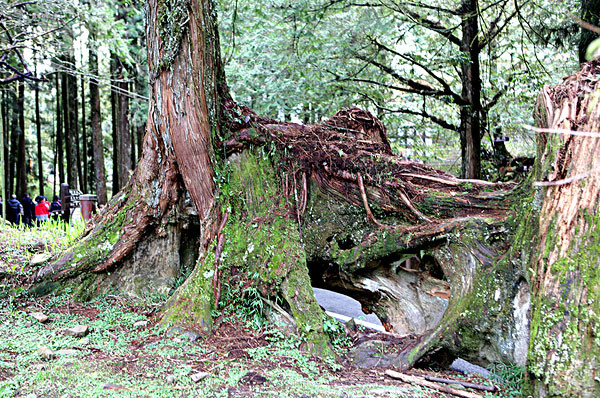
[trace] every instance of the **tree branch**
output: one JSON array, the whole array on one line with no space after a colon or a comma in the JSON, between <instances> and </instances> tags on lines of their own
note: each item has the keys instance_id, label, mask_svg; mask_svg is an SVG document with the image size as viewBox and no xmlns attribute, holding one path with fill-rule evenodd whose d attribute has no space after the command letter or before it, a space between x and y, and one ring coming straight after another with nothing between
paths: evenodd
<instances>
[{"instance_id":1,"label":"tree branch","mask_svg":"<svg viewBox=\"0 0 600 398\"><path fill-rule=\"evenodd\" d=\"M452 97L455 103L463 105L466 105L466 103L461 96L454 92L446 81L441 78L428 67L422 63L418 61L413 57L399 52L384 45L373 38L371 38L372 43L376 45L380 49L387 51L407 61L420 67L443 87L444 91L448 96Z\"/></svg>"},{"instance_id":2,"label":"tree branch","mask_svg":"<svg viewBox=\"0 0 600 398\"><path fill-rule=\"evenodd\" d=\"M503 21L502 25L498 27L498 23L504 13L503 10L491 24L488 32L484 39L480 42L478 47L480 51L488 45L495 38L501 33L512 19L518 14L518 10L515 10Z\"/></svg>"},{"instance_id":3,"label":"tree branch","mask_svg":"<svg viewBox=\"0 0 600 398\"><path fill-rule=\"evenodd\" d=\"M398 113L407 114L424 117L430 120L434 123L446 129L457 132L459 131L459 127L452 124L447 121L429 113L423 109L422 111L416 111L409 109L405 108L391 109L380 105L377 101L366 94L358 92L355 92L371 102L374 106L380 110L390 113Z\"/></svg>"}]
</instances>

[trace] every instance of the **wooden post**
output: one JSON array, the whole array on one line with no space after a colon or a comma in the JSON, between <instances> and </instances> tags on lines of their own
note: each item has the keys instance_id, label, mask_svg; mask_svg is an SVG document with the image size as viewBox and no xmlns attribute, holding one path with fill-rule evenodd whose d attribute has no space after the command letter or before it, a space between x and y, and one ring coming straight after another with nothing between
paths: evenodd
<instances>
[{"instance_id":1,"label":"wooden post","mask_svg":"<svg viewBox=\"0 0 600 398\"><path fill-rule=\"evenodd\" d=\"M2 169L0 172L0 185L1 187L0 194L2 197L2 208L0 214L0 219L3 225L4 224L6 211L6 204L7 198L6 194L7 194L6 190L5 171L4 167L5 163L4 154L4 147L5 143L4 138L4 125L2 125L0 129L0 141L1 145L0 156L0 165L2 165ZM3 114L0 118L0 123L4 124L4 119Z\"/></svg>"}]
</instances>

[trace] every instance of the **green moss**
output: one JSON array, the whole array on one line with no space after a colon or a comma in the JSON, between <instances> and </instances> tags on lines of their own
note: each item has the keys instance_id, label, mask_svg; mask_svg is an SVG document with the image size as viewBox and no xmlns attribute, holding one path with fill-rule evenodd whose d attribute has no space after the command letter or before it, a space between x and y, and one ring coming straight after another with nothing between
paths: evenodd
<instances>
[{"instance_id":1,"label":"green moss","mask_svg":"<svg viewBox=\"0 0 600 398\"><path fill-rule=\"evenodd\" d=\"M162 58L159 64L159 70L161 70L169 68L180 51L182 41L187 29L187 25L189 21L188 7L190 0L158 0L158 32L162 43L161 47L162 51Z\"/></svg>"},{"instance_id":2,"label":"green moss","mask_svg":"<svg viewBox=\"0 0 600 398\"><path fill-rule=\"evenodd\" d=\"M546 386L550 396L580 396L583 390L600 392L600 385L593 375L600 371L600 273L597 262L600 257L600 216L584 212L579 216L588 227L586 231L576 231L577 240L573 242L568 257L563 257L551 264L549 271L553 280L559 281L558 290L542 291L534 298L531 324L531 334L528 365L529 372Z\"/></svg>"},{"instance_id":3,"label":"green moss","mask_svg":"<svg viewBox=\"0 0 600 398\"><path fill-rule=\"evenodd\" d=\"M290 210L280 192L279 181L268 153L261 149L231 157L229 161L216 169L216 179L220 187L219 200L223 212L228 212L228 220L222 232L225 237L225 245L220 259L221 289L219 308L214 308L214 290L212 284L215 259L215 247L214 242L199 262L192 274L175 295L163 320L163 324L179 324L202 323L204 327L210 327L209 321L211 312L218 309L247 305L247 292L259 292L264 298L281 298L284 307L288 307L294 317L299 334L304 338L311 352L322 355L332 355L327 336L323 329L323 313L314 298L299 229L294 212Z\"/></svg>"},{"instance_id":4,"label":"green moss","mask_svg":"<svg viewBox=\"0 0 600 398\"><path fill-rule=\"evenodd\" d=\"M183 326L193 328L199 328L206 331L212 330L212 312L214 304L214 292L212 284L215 270L213 266L214 262L214 251L209 249L205 254L199 258L195 268L191 274L177 291L167 304L167 311L162 315L161 324L166 327L173 325Z\"/></svg>"}]
</instances>

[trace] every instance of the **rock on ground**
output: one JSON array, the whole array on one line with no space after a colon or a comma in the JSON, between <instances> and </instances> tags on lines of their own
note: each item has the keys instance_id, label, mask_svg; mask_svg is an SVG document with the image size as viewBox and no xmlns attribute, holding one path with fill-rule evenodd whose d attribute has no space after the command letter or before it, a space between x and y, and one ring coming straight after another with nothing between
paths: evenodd
<instances>
[{"instance_id":1,"label":"rock on ground","mask_svg":"<svg viewBox=\"0 0 600 398\"><path fill-rule=\"evenodd\" d=\"M69 336L78 337L85 337L89 332L89 327L85 325L78 325L76 326L71 328L65 329L64 333Z\"/></svg>"}]
</instances>

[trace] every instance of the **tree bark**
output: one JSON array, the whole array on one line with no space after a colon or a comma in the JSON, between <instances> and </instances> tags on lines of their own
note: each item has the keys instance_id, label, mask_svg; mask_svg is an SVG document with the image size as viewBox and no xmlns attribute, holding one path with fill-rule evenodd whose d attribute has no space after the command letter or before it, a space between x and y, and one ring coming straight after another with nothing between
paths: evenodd
<instances>
[{"instance_id":1,"label":"tree bark","mask_svg":"<svg viewBox=\"0 0 600 398\"><path fill-rule=\"evenodd\" d=\"M529 220L524 229L535 239L529 240L523 252L531 270L532 299L531 336L528 364L530 391L535 397L596 397L600 395L600 383L598 379L600 368L600 342L598 338L600 327L600 274L598 270L598 259L600 243L600 221L598 217L600 198L600 110L596 94L600 89L600 62L594 61L583 65L582 71L568 78L558 87L545 87L539 98L536 113L539 126L550 129L539 136L535 173L535 179L542 182L536 185L530 208ZM586 133L582 135L573 135L571 131Z\"/></svg>"},{"instance_id":2,"label":"tree bark","mask_svg":"<svg viewBox=\"0 0 600 398\"><path fill-rule=\"evenodd\" d=\"M0 172L2 177L0 193L3 203L4 203L8 200L6 182L7 184L7 153L8 155L7 146L7 130L6 125L7 121L6 112L5 97L4 92L0 92L0 121L2 125L0 129L0 143L2 143L2 149L0 152L0 165L2 165L2 169ZM3 205L0 211L0 222L4 223L6 219L6 205Z\"/></svg>"},{"instance_id":3,"label":"tree bark","mask_svg":"<svg viewBox=\"0 0 600 398\"><path fill-rule=\"evenodd\" d=\"M78 81L76 76L69 74L68 77L68 87L69 108L70 116L69 114L70 132L69 136L71 151L72 153L69 155L72 159L71 165L72 169L71 171L73 179L69 182L70 188L79 189L83 187L82 169L81 165L80 142L79 101ZM75 69L75 59L72 55L71 63Z\"/></svg>"},{"instance_id":4,"label":"tree bark","mask_svg":"<svg viewBox=\"0 0 600 398\"><path fill-rule=\"evenodd\" d=\"M55 179L58 177L58 185L59 184L66 182L65 176L64 163L63 134L63 126L61 101L62 95L61 85L59 82L59 74L55 73L56 99L56 104L55 108L56 116L56 143L55 164L57 161L58 167L58 172L55 168L54 173ZM53 185L57 185L57 181L55 180Z\"/></svg>"},{"instance_id":5,"label":"tree bark","mask_svg":"<svg viewBox=\"0 0 600 398\"><path fill-rule=\"evenodd\" d=\"M118 127L119 143L118 150L119 166L119 186L125 186L129 179L132 168L131 157L131 144L129 116L129 98L128 94L129 90L129 85L124 76L124 67L120 65L119 83L117 84L119 88L118 101L119 123Z\"/></svg>"},{"instance_id":6,"label":"tree bark","mask_svg":"<svg viewBox=\"0 0 600 398\"><path fill-rule=\"evenodd\" d=\"M10 133L9 124L10 120L7 96L7 92L2 90L1 94L1 98L2 102L0 103L2 114L3 128L3 138L2 142L3 146L3 169L2 171L4 176L3 181L3 200L8 200L8 195L11 191L9 187L10 181L10 168L9 145L9 141Z\"/></svg>"},{"instance_id":7,"label":"tree bark","mask_svg":"<svg viewBox=\"0 0 600 398\"><path fill-rule=\"evenodd\" d=\"M82 192L89 192L89 177L88 168L89 164L88 160L88 145L87 128L87 124L85 108L86 104L85 95L85 82L83 76L81 79L81 124L82 130L81 139L82 157L81 155L82 164L80 161L80 168L84 169L82 170L81 188Z\"/></svg>"},{"instance_id":8,"label":"tree bark","mask_svg":"<svg viewBox=\"0 0 600 398\"><path fill-rule=\"evenodd\" d=\"M43 167L42 148L41 125L40 111L39 104L39 87L38 83L35 83L35 121L36 127L37 149L38 180L38 187L39 195L44 195L44 181L45 183Z\"/></svg>"},{"instance_id":9,"label":"tree bark","mask_svg":"<svg viewBox=\"0 0 600 398\"><path fill-rule=\"evenodd\" d=\"M119 131L119 97L117 92L113 86L118 84L116 83L117 75L117 69L119 61L116 55L111 52L110 68L111 72L111 107L112 123L111 127L112 137L112 192L113 196L117 194L121 188L119 174L119 168L120 160L119 155L120 149L119 138L120 140Z\"/></svg>"},{"instance_id":10,"label":"tree bark","mask_svg":"<svg viewBox=\"0 0 600 398\"><path fill-rule=\"evenodd\" d=\"M104 160L104 149L102 133L101 107L98 83L96 77L98 73L98 63L97 50L95 44L95 35L93 32L88 55L91 75L89 87L90 95L90 108L92 144L92 150L94 169L94 185L98 199L98 204L103 205L107 203L107 195L106 180Z\"/></svg>"},{"instance_id":11,"label":"tree bark","mask_svg":"<svg viewBox=\"0 0 600 398\"><path fill-rule=\"evenodd\" d=\"M66 153L67 167L67 182L71 189L78 189L78 177L77 146L78 123L76 110L72 108L77 104L73 99L77 97L76 84L74 88L72 82L73 78L67 73L62 73L62 102L64 133L64 140ZM66 62L70 63L71 58L67 58Z\"/></svg>"},{"instance_id":12,"label":"tree bark","mask_svg":"<svg viewBox=\"0 0 600 398\"><path fill-rule=\"evenodd\" d=\"M15 190L18 198L24 197L27 189L27 175L26 152L25 127L24 102L25 96L25 82L19 82L18 87L17 109L18 117L18 147L16 169L16 188Z\"/></svg>"},{"instance_id":13,"label":"tree bark","mask_svg":"<svg viewBox=\"0 0 600 398\"><path fill-rule=\"evenodd\" d=\"M44 281L35 288L38 294L57 287L66 280L74 281L80 295L89 296L109 286L123 286L142 277L130 263L155 235L169 242L181 241L186 223L185 204L188 194L197 216L197 237L197 263L183 284L172 295L161 322L211 330L212 312L230 304L245 305L245 292L252 287L266 300L279 299L312 352L332 355L323 326L324 315L314 299L309 279L324 279L353 291L356 296L364 295L363 304L378 313L390 331L408 330L413 337L396 358L397 367L408 368L423 354L440 347L492 360L513 360L523 349L503 336L523 327L517 311L506 310L522 292L522 276L508 261L500 260L507 247L502 226L509 205L512 185L492 184L477 180L460 180L436 169L393 157L384 126L368 112L355 108L344 110L323 122L308 126L269 120L232 101L225 82L212 0L148 1L148 58L152 93L142 158L130 181L103 211L84 240L59 260L41 269L36 276ZM421 262L432 265L432 284L420 287L419 297L446 301L436 318L419 325L412 319L402 318L402 308L390 299L403 290L374 284L385 274L397 273L394 284L404 286L408 276L399 270L404 258L422 252ZM150 265L154 274L165 265L158 261ZM429 271L425 268L419 274L425 281ZM169 225L182 227L170 235ZM472 313L482 315L474 319L465 316ZM482 331L483 337L474 335L473 330Z\"/></svg>"},{"instance_id":14,"label":"tree bark","mask_svg":"<svg viewBox=\"0 0 600 398\"><path fill-rule=\"evenodd\" d=\"M479 54L480 50L478 37L479 33L478 18L478 0L464 0L461 7L462 23L461 51L468 56L468 61L463 61L461 68L462 98L468 104L462 106L460 111L461 123L461 144L462 166L461 175L465 178L480 178L481 168L481 83Z\"/></svg>"}]
</instances>

